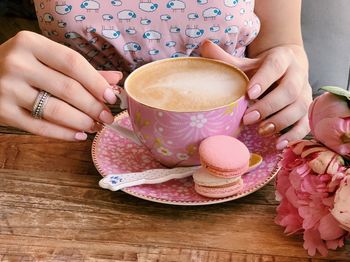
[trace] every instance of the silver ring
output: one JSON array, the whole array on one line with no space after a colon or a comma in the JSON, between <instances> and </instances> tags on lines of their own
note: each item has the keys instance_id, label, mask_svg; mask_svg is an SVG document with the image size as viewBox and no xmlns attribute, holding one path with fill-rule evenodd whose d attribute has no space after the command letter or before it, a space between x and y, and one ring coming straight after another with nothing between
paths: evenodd
<instances>
[{"instance_id":1,"label":"silver ring","mask_svg":"<svg viewBox=\"0 0 350 262\"><path fill-rule=\"evenodd\" d=\"M42 119L44 113L44 109L48 101L48 99L51 95L48 92L41 90L36 98L32 108L32 116L36 119Z\"/></svg>"}]
</instances>

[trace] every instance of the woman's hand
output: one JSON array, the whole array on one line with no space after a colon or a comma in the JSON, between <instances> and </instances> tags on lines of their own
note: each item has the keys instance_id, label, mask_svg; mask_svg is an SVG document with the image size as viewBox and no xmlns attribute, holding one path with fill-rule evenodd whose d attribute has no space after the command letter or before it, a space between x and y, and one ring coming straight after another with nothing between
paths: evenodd
<instances>
[{"instance_id":1,"label":"woman's hand","mask_svg":"<svg viewBox=\"0 0 350 262\"><path fill-rule=\"evenodd\" d=\"M78 53L60 44L54 42L36 33L22 31L0 46L0 123L16 127L38 135L67 140L85 140L87 136L84 132L95 132L99 122L109 124L113 123L113 117L105 102L112 104L116 103L116 98L109 84L117 84L123 76L120 72L107 72L99 73ZM31 114L34 103L41 89L51 94L44 109L42 119L35 119Z\"/></svg>"},{"instance_id":2,"label":"woman's hand","mask_svg":"<svg viewBox=\"0 0 350 262\"><path fill-rule=\"evenodd\" d=\"M256 101L248 108L243 119L244 125L251 125L260 122L259 129L259 133L264 136L271 135L291 126L292 128L278 138L276 147L280 149L284 148L290 141L301 139L310 132L307 115L308 109L312 101L312 91L308 81L308 69L302 64L298 62L298 57L294 50L301 47L278 46L268 50L261 54L256 59L242 58L236 58L227 53L218 46L207 40L201 47L202 56L227 62L239 67L251 77L247 90L249 98Z\"/></svg>"}]
</instances>

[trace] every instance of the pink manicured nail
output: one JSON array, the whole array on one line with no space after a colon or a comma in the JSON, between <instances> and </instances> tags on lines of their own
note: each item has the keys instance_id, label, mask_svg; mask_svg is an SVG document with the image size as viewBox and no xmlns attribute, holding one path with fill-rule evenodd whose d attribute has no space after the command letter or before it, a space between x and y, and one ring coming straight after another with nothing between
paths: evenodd
<instances>
[{"instance_id":1,"label":"pink manicured nail","mask_svg":"<svg viewBox=\"0 0 350 262\"><path fill-rule=\"evenodd\" d=\"M262 125L261 125L258 130L258 133L262 136L269 136L275 133L276 131L276 126L272 123L266 123Z\"/></svg>"},{"instance_id":2,"label":"pink manicured nail","mask_svg":"<svg viewBox=\"0 0 350 262\"><path fill-rule=\"evenodd\" d=\"M111 88L107 88L104 93L104 99L110 104L115 104L117 101L117 99L114 93Z\"/></svg>"},{"instance_id":3,"label":"pink manicured nail","mask_svg":"<svg viewBox=\"0 0 350 262\"><path fill-rule=\"evenodd\" d=\"M261 92L261 86L259 84L255 84L255 85L248 89L248 94L250 99L256 99L260 96Z\"/></svg>"},{"instance_id":4,"label":"pink manicured nail","mask_svg":"<svg viewBox=\"0 0 350 262\"><path fill-rule=\"evenodd\" d=\"M259 112L255 110L253 111L248 113L244 116L243 121L245 125L249 125L254 123L260 119L260 117L261 117Z\"/></svg>"},{"instance_id":5,"label":"pink manicured nail","mask_svg":"<svg viewBox=\"0 0 350 262\"><path fill-rule=\"evenodd\" d=\"M81 141L85 141L87 138L87 134L83 132L79 132L75 134L75 139Z\"/></svg>"},{"instance_id":6,"label":"pink manicured nail","mask_svg":"<svg viewBox=\"0 0 350 262\"><path fill-rule=\"evenodd\" d=\"M123 77L123 73L119 71L108 71L111 72L117 75L122 79Z\"/></svg>"},{"instance_id":7,"label":"pink manicured nail","mask_svg":"<svg viewBox=\"0 0 350 262\"><path fill-rule=\"evenodd\" d=\"M281 141L278 143L277 142L276 148L277 150L281 150L285 148L286 146L287 148L288 142L287 140L283 140Z\"/></svg>"},{"instance_id":8,"label":"pink manicured nail","mask_svg":"<svg viewBox=\"0 0 350 262\"><path fill-rule=\"evenodd\" d=\"M103 122L107 124L112 124L114 120L114 118L112 114L106 110L104 110L100 113L99 118L102 122Z\"/></svg>"}]
</instances>

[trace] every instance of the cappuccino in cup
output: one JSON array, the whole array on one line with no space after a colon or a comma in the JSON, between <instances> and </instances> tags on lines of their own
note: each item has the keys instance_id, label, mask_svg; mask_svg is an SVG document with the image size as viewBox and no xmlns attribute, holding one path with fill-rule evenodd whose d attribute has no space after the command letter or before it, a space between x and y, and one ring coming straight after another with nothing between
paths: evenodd
<instances>
[{"instance_id":1,"label":"cappuccino in cup","mask_svg":"<svg viewBox=\"0 0 350 262\"><path fill-rule=\"evenodd\" d=\"M138 73L131 76L128 80L127 91L130 96L142 104L152 107L165 110L179 112L186 112L203 111L221 107L231 103L244 95L247 81L244 75L230 66L223 63L219 63L212 60L206 60L188 59L178 60L174 59L174 61L168 61L164 63L160 63L157 69L145 66Z\"/></svg>"},{"instance_id":2,"label":"cappuccino in cup","mask_svg":"<svg viewBox=\"0 0 350 262\"><path fill-rule=\"evenodd\" d=\"M128 103L128 111L133 130L122 128L117 122L115 128L127 138L142 144L149 149L155 159L167 167L200 165L198 149L201 140L214 135L228 135L233 136L238 134L242 118L248 104L247 98L245 94L248 81L247 76L239 69L223 62L204 58L186 58L166 59L153 62L145 65L132 72L125 81L125 89L120 91L120 98Z\"/></svg>"}]
</instances>

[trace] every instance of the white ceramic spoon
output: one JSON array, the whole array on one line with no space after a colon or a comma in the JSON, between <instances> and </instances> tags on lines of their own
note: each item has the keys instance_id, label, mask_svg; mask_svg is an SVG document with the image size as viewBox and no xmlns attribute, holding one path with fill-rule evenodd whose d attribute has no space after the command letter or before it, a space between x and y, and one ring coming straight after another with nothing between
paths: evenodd
<instances>
[{"instance_id":1,"label":"white ceramic spoon","mask_svg":"<svg viewBox=\"0 0 350 262\"><path fill-rule=\"evenodd\" d=\"M172 179L178 179L187 177L192 175L194 171L201 167L199 166L192 167L181 167L170 169L152 169L140 172L131 173L109 174L99 181L99 186L105 189L108 189L112 191L116 191L128 187L145 184L156 184L165 182ZM253 153L252 152L249 163L249 168L247 173L251 171L260 165L263 159L261 155Z\"/></svg>"}]
</instances>

